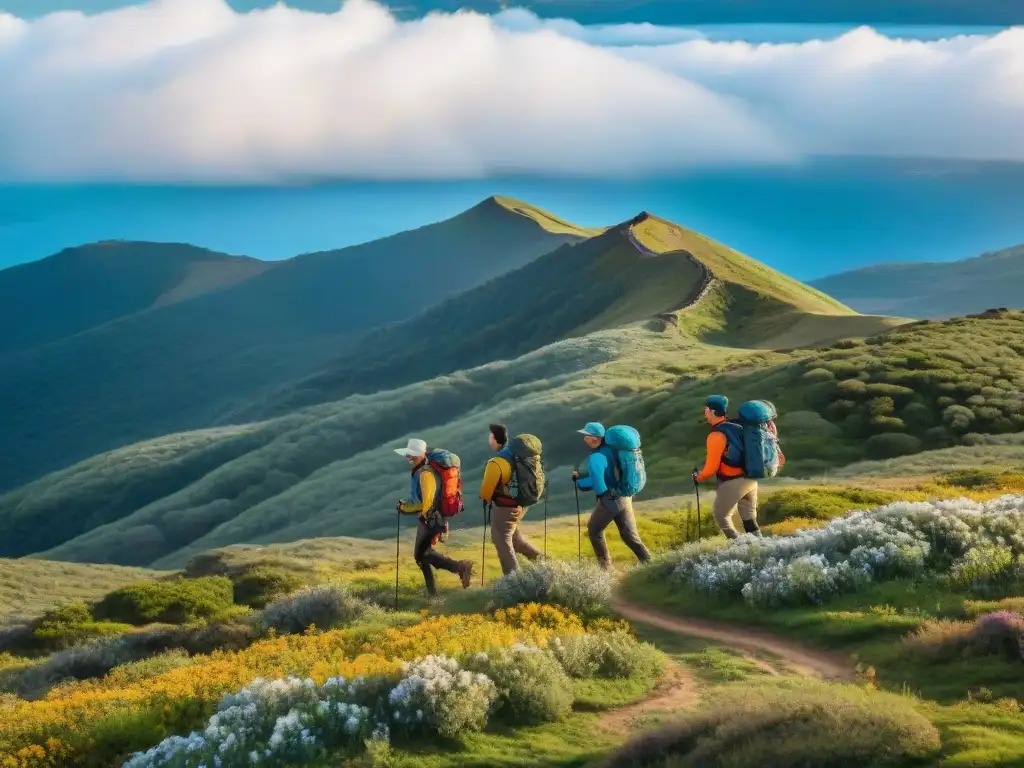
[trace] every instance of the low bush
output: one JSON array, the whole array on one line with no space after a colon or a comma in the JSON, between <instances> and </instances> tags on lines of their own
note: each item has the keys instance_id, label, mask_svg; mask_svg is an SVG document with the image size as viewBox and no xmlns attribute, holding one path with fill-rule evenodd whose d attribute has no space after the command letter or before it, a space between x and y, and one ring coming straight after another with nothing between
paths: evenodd
<instances>
[{"instance_id":1,"label":"low bush","mask_svg":"<svg viewBox=\"0 0 1024 768\"><path fill-rule=\"evenodd\" d=\"M886 431L871 436L863 443L863 451L865 459L874 460L888 459L920 452L924 446L918 437L900 432ZM878 417L873 423L877 427L890 430L903 427L903 422L898 419L891 419L884 417Z\"/></svg>"},{"instance_id":2,"label":"low bush","mask_svg":"<svg viewBox=\"0 0 1024 768\"><path fill-rule=\"evenodd\" d=\"M562 561L549 560L539 564L527 564L493 582L490 588L493 601L499 607L507 607L523 603L550 603L563 606L582 616L592 616L607 612L611 597L612 575L595 564L579 565Z\"/></svg>"},{"instance_id":3,"label":"low bush","mask_svg":"<svg viewBox=\"0 0 1024 768\"><path fill-rule=\"evenodd\" d=\"M653 645L640 642L625 632L618 631L607 633L600 633L558 637L551 642L550 650L567 674L574 678L583 679L596 677L613 678L625 678L636 677L649 678L660 675L664 668L664 657Z\"/></svg>"},{"instance_id":4,"label":"low bush","mask_svg":"<svg viewBox=\"0 0 1024 768\"><path fill-rule=\"evenodd\" d=\"M99 639L117 637L136 628L129 624L109 622L86 621L81 623L72 624L60 623L43 623L32 629L30 644L33 653L49 653L66 650Z\"/></svg>"},{"instance_id":5,"label":"low bush","mask_svg":"<svg viewBox=\"0 0 1024 768\"><path fill-rule=\"evenodd\" d=\"M27 669L22 675L18 688L19 694L29 699L37 698L45 694L54 686L66 680L83 680L102 677L116 667L137 660L141 652L124 636L116 636L75 646L53 654L45 660Z\"/></svg>"},{"instance_id":6,"label":"low bush","mask_svg":"<svg viewBox=\"0 0 1024 768\"><path fill-rule=\"evenodd\" d=\"M180 578L164 581L144 582L127 586L109 593L95 606L93 613L97 618L137 625L156 623L183 624L200 620L206 620L227 613L234 607L232 582L225 577L214 576L191 579Z\"/></svg>"},{"instance_id":7,"label":"low bush","mask_svg":"<svg viewBox=\"0 0 1024 768\"><path fill-rule=\"evenodd\" d=\"M772 492L759 501L758 510L758 521L763 524L777 523L792 518L830 520L857 509L869 509L899 500L899 495L893 492L870 490L837 486L820 486L797 489L783 489Z\"/></svg>"},{"instance_id":8,"label":"low bush","mask_svg":"<svg viewBox=\"0 0 1024 768\"><path fill-rule=\"evenodd\" d=\"M240 573L232 578L233 586L233 599L236 604L259 609L264 608L270 603L286 596L307 585L306 580L300 576L283 569L266 566L260 566Z\"/></svg>"},{"instance_id":9,"label":"low bush","mask_svg":"<svg viewBox=\"0 0 1024 768\"><path fill-rule=\"evenodd\" d=\"M508 724L524 725L558 721L572 710L573 700L571 681L555 657L537 647L519 644L512 647L474 654L466 663L467 669L487 675L496 685L498 696L494 713Z\"/></svg>"},{"instance_id":10,"label":"low bush","mask_svg":"<svg viewBox=\"0 0 1024 768\"><path fill-rule=\"evenodd\" d=\"M187 665L191 663L191 658L187 652L181 649L173 649L152 657L116 666L104 677L104 682L109 686L127 686Z\"/></svg>"},{"instance_id":11,"label":"low bush","mask_svg":"<svg viewBox=\"0 0 1024 768\"><path fill-rule=\"evenodd\" d=\"M869 511L862 510L834 520L820 528L802 531L791 536L761 538L745 535L724 545L689 544L662 558L656 568L681 584L715 597L741 596L754 605L819 604L834 595L860 590L870 583L907 577L946 575L955 582L1011 584L1024 556L1024 496L1007 495L981 504L965 500L914 503L899 502Z\"/></svg>"},{"instance_id":12,"label":"low bush","mask_svg":"<svg viewBox=\"0 0 1024 768\"><path fill-rule=\"evenodd\" d=\"M978 653L1002 654L1013 660L1024 660L1024 614L1007 611L1001 611L996 613L986 614L977 619L970 637Z\"/></svg>"},{"instance_id":13,"label":"low bush","mask_svg":"<svg viewBox=\"0 0 1024 768\"><path fill-rule=\"evenodd\" d=\"M264 629L272 629L283 634L299 634L313 626L323 630L344 626L359 618L367 610L367 603L353 596L343 583L331 583L304 588L271 604L264 610L262 620Z\"/></svg>"},{"instance_id":14,"label":"low bush","mask_svg":"<svg viewBox=\"0 0 1024 768\"><path fill-rule=\"evenodd\" d=\"M655 731L637 737L608 757L602 764L606 768L670 766L681 768L728 765L732 768L760 768L768 765L779 768L845 768L849 766L909 765L932 758L940 747L940 736L934 725L915 709L913 699L854 687L802 681L758 685L728 686L716 691L716 695L698 710Z\"/></svg>"}]
</instances>

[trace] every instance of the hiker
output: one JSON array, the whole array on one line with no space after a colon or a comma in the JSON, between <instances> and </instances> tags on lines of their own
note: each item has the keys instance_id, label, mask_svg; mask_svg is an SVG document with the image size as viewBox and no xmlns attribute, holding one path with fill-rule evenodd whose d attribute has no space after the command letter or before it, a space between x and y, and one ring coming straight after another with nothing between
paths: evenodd
<instances>
[{"instance_id":1,"label":"hiker","mask_svg":"<svg viewBox=\"0 0 1024 768\"><path fill-rule=\"evenodd\" d=\"M716 523L725 536L731 539L739 538L732 521L733 510L738 509L745 533L762 536L756 519L758 488L758 477L773 477L785 460L777 444L774 406L764 401L745 402L740 409L740 419L732 420L727 417L729 401L724 395L710 395L705 402L704 415L711 428L706 441L706 461L702 470L694 470L693 477L695 485L716 477L717 487L712 511ZM745 446L748 442L744 435L746 428L754 430L752 434L757 438L765 437L767 450L762 451L760 456L748 455Z\"/></svg>"},{"instance_id":2,"label":"hiker","mask_svg":"<svg viewBox=\"0 0 1024 768\"><path fill-rule=\"evenodd\" d=\"M537 459L531 467L528 457L523 457L521 450L518 462L513 448L508 445L508 430L504 424L489 424L488 443L495 454L487 461L480 490L480 497L483 502L491 505L490 514L491 537L504 575L516 570L518 566L517 552L533 562L543 555L519 530L519 524L526 513L527 507L521 502L533 500L534 504L544 490L538 486L539 447L536 451ZM518 436L518 441L533 436ZM515 491L510 487L515 482Z\"/></svg>"},{"instance_id":3,"label":"hiker","mask_svg":"<svg viewBox=\"0 0 1024 768\"><path fill-rule=\"evenodd\" d=\"M604 535L605 528L614 521L623 541L632 551L641 563L649 562L651 557L638 532L631 497L642 489L646 476L639 450L639 434L630 427L614 427L606 432L603 424L591 422L578 432L584 435L584 441L591 451L588 461L588 476L581 477L579 471L574 471L572 477L579 490L593 490L597 498L595 507L588 519L588 535L600 566L606 570L610 568L611 561ZM614 436L616 440L611 445L607 439Z\"/></svg>"},{"instance_id":4,"label":"hiker","mask_svg":"<svg viewBox=\"0 0 1024 768\"><path fill-rule=\"evenodd\" d=\"M427 456L438 452L429 450L425 441L418 439L410 439L405 449L395 449L396 453L405 457L411 465L410 500L400 500L395 507L400 514L419 514L419 519L414 548L414 557L423 574L427 591L430 596L436 596L437 592L433 568L449 571L458 575L464 588L469 588L474 562L467 560L457 562L434 549L440 538L448 533L448 521L442 513L442 494L439 489L439 477L437 471L428 463Z\"/></svg>"}]
</instances>

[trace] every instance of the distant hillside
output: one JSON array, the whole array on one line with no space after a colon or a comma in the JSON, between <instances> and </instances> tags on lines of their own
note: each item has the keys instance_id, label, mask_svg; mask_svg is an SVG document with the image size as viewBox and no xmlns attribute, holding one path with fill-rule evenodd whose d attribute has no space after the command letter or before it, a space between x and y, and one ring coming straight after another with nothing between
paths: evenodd
<instances>
[{"instance_id":1,"label":"distant hillside","mask_svg":"<svg viewBox=\"0 0 1024 768\"><path fill-rule=\"evenodd\" d=\"M272 265L254 259L229 256L188 245L116 241L110 241L65 250L45 259L0 270L0 355L61 339L155 306L163 306L227 287L259 274Z\"/></svg>"},{"instance_id":2,"label":"distant hillside","mask_svg":"<svg viewBox=\"0 0 1024 768\"><path fill-rule=\"evenodd\" d=\"M405 492L407 470L390 449L414 434L459 452L471 490L487 455L486 423L502 418L516 430L540 433L552 478L551 514L565 513L572 497L566 476L582 456L578 424L597 417L612 422L630 413L653 446L651 493L678 490L680 453L703 444L699 404L664 412L655 406L676 386L700 398L709 375L734 371L754 381L802 357L797 353L772 351L772 343L791 348L798 337L818 345L885 330L899 320L860 316L835 301L721 245L645 213L584 242L559 248L518 270L469 291L414 318L373 331L317 377L308 378L259 406L280 415L238 426L173 435L121 449L47 476L0 499L0 554L42 553L57 559L165 566L179 565L196 552L233 543L285 541L324 535L387 536L393 521L393 499ZM802 388L766 389L800 404ZM817 448L808 456L796 451L791 461L820 460ZM470 502L466 519L475 521L479 511ZM61 526L40 526L42 520L60 518Z\"/></svg>"},{"instance_id":3,"label":"distant hillside","mask_svg":"<svg viewBox=\"0 0 1024 768\"><path fill-rule=\"evenodd\" d=\"M438 302L524 264L562 244L579 241L593 234L518 201L491 198L454 218L359 246L297 257L217 292L196 291L196 283L165 281L140 293L153 308L120 317L69 337L24 349L3 359L0 376L0 450L17 460L0 462L0 489L9 488L98 453L151 437L215 424L221 416L289 380L308 374L333 357L362 332L377 325L407 318ZM10 289L45 306L58 305L68 290L40 292L30 269L8 269Z\"/></svg>"},{"instance_id":4,"label":"distant hillside","mask_svg":"<svg viewBox=\"0 0 1024 768\"><path fill-rule=\"evenodd\" d=\"M319 371L273 394L267 401L231 417L248 419L279 415L298 408L403 385L498 360L510 360L554 342L643 320L679 325L676 314L699 297L708 297L699 308L688 312L683 326L696 337L724 345L762 348L804 346L830 342L848 335L869 335L897 323L893 319L861 316L826 296L716 242L646 212L584 243L563 247L514 272L504 275L404 322L381 327L365 335L344 354ZM423 355L424 339L430 339L431 354Z\"/></svg>"},{"instance_id":5,"label":"distant hillside","mask_svg":"<svg viewBox=\"0 0 1024 768\"><path fill-rule=\"evenodd\" d=\"M811 285L860 311L920 318L946 318L999 307L1024 308L1024 245L960 261L882 264L851 271L813 281Z\"/></svg>"}]
</instances>

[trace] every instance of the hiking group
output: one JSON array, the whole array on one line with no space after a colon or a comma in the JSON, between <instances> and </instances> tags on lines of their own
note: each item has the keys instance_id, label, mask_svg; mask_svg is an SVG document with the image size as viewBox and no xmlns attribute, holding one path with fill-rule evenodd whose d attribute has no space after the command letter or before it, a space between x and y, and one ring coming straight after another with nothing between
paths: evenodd
<instances>
[{"instance_id":1,"label":"hiking group","mask_svg":"<svg viewBox=\"0 0 1024 768\"><path fill-rule=\"evenodd\" d=\"M761 535L756 519L758 479L774 477L786 460L778 445L775 407L768 401L759 400L742 403L734 420L728 416L728 397L714 394L705 400L704 416L710 426L704 468L691 472L698 503L698 539L700 534L699 484L714 478L718 484L712 514L719 529L730 539L739 535L730 518L737 508L746 534ZM631 499L644 488L647 479L639 432L628 425L608 427L593 421L578 431L589 450L586 473L572 472L579 526L579 491L593 491L596 503L587 521L587 533L599 565L606 570L612 563L603 531L614 522L623 541L641 563L649 562L652 556L640 537ZM487 522L503 575L517 570L519 555L535 562L546 557L519 528L528 508L544 500L546 549L547 481L541 459L542 443L535 435L523 434L510 439L504 424L490 424L487 439L493 455L487 460L479 493L485 511L485 538ZM411 463L410 496L396 503L398 515L419 515L413 558L422 571L428 594L437 595L435 568L458 575L464 589L471 584L475 563L471 560L455 561L435 549L449 531L449 519L464 511L460 458L450 451L432 448L421 439L410 439L406 447L394 450ZM486 560L486 538L481 560ZM396 604L398 584L396 551Z\"/></svg>"}]
</instances>

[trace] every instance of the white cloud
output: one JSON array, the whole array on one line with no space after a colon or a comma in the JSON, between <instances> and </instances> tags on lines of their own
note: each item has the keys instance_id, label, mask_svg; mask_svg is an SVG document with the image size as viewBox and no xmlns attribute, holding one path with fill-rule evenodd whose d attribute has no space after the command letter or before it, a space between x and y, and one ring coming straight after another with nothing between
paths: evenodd
<instances>
[{"instance_id":1,"label":"white cloud","mask_svg":"<svg viewBox=\"0 0 1024 768\"><path fill-rule=\"evenodd\" d=\"M865 153L1024 160L1024 29L932 42L893 40L863 28L834 40L780 45L714 42L686 39L688 31L639 25L587 28L570 21L541 21L519 10L488 17L464 12L399 23L371 0L348 0L336 14L314 14L281 6L240 15L221 0L155 0L145 5L100 14L58 13L28 22L0 13L0 179L267 180L290 175L343 175L381 178L479 176L498 173L605 174L663 173L704 164L788 162L813 154Z\"/></svg>"}]
</instances>

